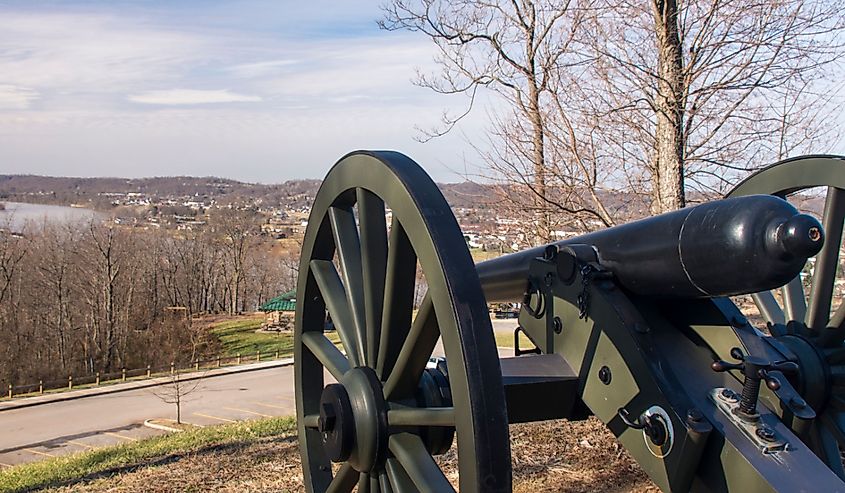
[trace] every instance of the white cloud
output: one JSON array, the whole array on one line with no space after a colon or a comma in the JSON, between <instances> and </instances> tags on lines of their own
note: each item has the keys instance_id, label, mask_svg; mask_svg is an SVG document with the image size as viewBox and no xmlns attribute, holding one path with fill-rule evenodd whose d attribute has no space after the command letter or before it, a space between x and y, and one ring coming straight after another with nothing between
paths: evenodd
<instances>
[{"instance_id":1,"label":"white cloud","mask_svg":"<svg viewBox=\"0 0 845 493\"><path fill-rule=\"evenodd\" d=\"M208 104L242 102L257 102L262 100L261 97L236 93L228 90L202 90L180 89L172 89L168 90L161 90L149 91L138 94L128 96L127 100L138 103L160 105L187 105Z\"/></svg>"},{"instance_id":2,"label":"white cloud","mask_svg":"<svg viewBox=\"0 0 845 493\"><path fill-rule=\"evenodd\" d=\"M0 16L0 71L6 83L46 91L89 92L106 93L137 89L141 84L171 80L182 75L189 61L210 57L213 41L196 33L152 26L128 17L99 14L45 13L26 13L4 12Z\"/></svg>"},{"instance_id":3,"label":"white cloud","mask_svg":"<svg viewBox=\"0 0 845 493\"><path fill-rule=\"evenodd\" d=\"M423 37L401 33L345 32L344 13L334 12L337 29L321 26L327 9L303 6L292 21L281 3L269 2L277 17L221 2L233 25L196 20L192 9L171 8L167 1L160 7L129 7L67 8L8 9L0 4L0 172L85 175L213 174L257 181L281 181L293 177L320 177L338 157L355 148L389 148L407 151L442 179L451 176L444 171L467 146L457 132L426 145L416 143L414 126L430 127L437 122L444 105L463 106L462 98L443 98L409 83L417 66L426 73L432 69L433 46ZM481 111L461 124L470 134L487 123ZM317 35L275 25L281 19L316 30ZM342 5L351 11L353 3L325 1L325 5ZM266 22L260 30L254 26L256 18ZM376 17L378 11L356 15Z\"/></svg>"},{"instance_id":4,"label":"white cloud","mask_svg":"<svg viewBox=\"0 0 845 493\"><path fill-rule=\"evenodd\" d=\"M28 88L11 85L4 85L0 84L0 109L15 109L17 110L29 108L31 102L39 98L38 92Z\"/></svg>"},{"instance_id":5,"label":"white cloud","mask_svg":"<svg viewBox=\"0 0 845 493\"><path fill-rule=\"evenodd\" d=\"M226 71L237 77L244 78L252 78L265 76L275 74L285 68L299 64L300 60L291 59L273 60L252 63L240 64L226 68Z\"/></svg>"}]
</instances>

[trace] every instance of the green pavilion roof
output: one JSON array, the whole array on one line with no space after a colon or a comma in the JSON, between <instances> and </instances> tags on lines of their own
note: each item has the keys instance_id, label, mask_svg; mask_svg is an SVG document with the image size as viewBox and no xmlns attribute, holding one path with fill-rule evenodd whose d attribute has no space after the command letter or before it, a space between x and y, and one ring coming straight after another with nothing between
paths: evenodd
<instances>
[{"instance_id":1,"label":"green pavilion roof","mask_svg":"<svg viewBox=\"0 0 845 493\"><path fill-rule=\"evenodd\" d=\"M295 311L295 298L296 292L293 290L271 299L259 307L259 310L264 312L277 311Z\"/></svg>"}]
</instances>

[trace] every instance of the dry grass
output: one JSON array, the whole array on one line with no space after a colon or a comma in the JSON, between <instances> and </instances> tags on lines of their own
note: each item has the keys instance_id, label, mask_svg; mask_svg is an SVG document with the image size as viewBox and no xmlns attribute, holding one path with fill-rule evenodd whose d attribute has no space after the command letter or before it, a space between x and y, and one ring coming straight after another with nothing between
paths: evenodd
<instances>
[{"instance_id":1,"label":"dry grass","mask_svg":"<svg viewBox=\"0 0 845 493\"><path fill-rule=\"evenodd\" d=\"M86 492L245 492L303 491L298 449L295 437L282 436L206 446L189 452L173 453L151 460L146 464L112 471L109 476L93 478L50 490L55 493ZM539 492L657 492L656 488L598 420L591 419L583 422L556 421L512 426L511 431L514 465L514 491L518 493ZM451 452L440 459L447 474L454 478L455 455Z\"/></svg>"}]
</instances>

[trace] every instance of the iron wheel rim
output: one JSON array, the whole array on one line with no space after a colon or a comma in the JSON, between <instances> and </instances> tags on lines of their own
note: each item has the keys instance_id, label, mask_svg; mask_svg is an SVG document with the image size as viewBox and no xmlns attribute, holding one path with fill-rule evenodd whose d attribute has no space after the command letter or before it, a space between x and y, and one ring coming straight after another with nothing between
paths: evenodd
<instances>
[{"instance_id":1,"label":"iron wheel rim","mask_svg":"<svg viewBox=\"0 0 845 493\"><path fill-rule=\"evenodd\" d=\"M447 488L448 480L426 449L422 439L407 426L393 426L397 422L447 423L447 413L414 406L413 397L436 339L433 329L441 336L449 365L449 379L454 402L452 414L458 442L459 483L462 491L511 491L510 456L506 409L496 346L480 283L456 220L437 186L415 162L400 153L385 151L357 151L342 158L327 175L315 199L304 240L301 257L294 344L297 417L305 483L308 491L350 491L356 483L361 491L439 491ZM387 451L369 470L360 471L349 461L342 463L334 478L314 424L326 369L340 382L359 365L372 368L380 381L388 410ZM425 275L429 290L412 325L408 301L408 276L415 274L417 260ZM347 356L336 349L322 332L327 310L331 314ZM385 205L391 209L393 218L389 234L384 216ZM337 248L338 270L332 263ZM408 266L413 256L413 272Z\"/></svg>"}]
</instances>

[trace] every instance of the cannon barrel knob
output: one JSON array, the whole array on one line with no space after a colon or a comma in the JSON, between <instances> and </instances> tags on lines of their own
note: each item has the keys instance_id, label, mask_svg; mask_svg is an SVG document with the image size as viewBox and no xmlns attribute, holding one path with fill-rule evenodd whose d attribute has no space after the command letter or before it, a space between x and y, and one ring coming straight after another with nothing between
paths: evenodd
<instances>
[{"instance_id":1,"label":"cannon barrel knob","mask_svg":"<svg viewBox=\"0 0 845 493\"><path fill-rule=\"evenodd\" d=\"M805 258L818 254L824 242L824 235L821 224L814 217L804 214L798 214L775 226L775 234L770 237L775 241L766 246L770 248L778 248L787 256Z\"/></svg>"}]
</instances>

